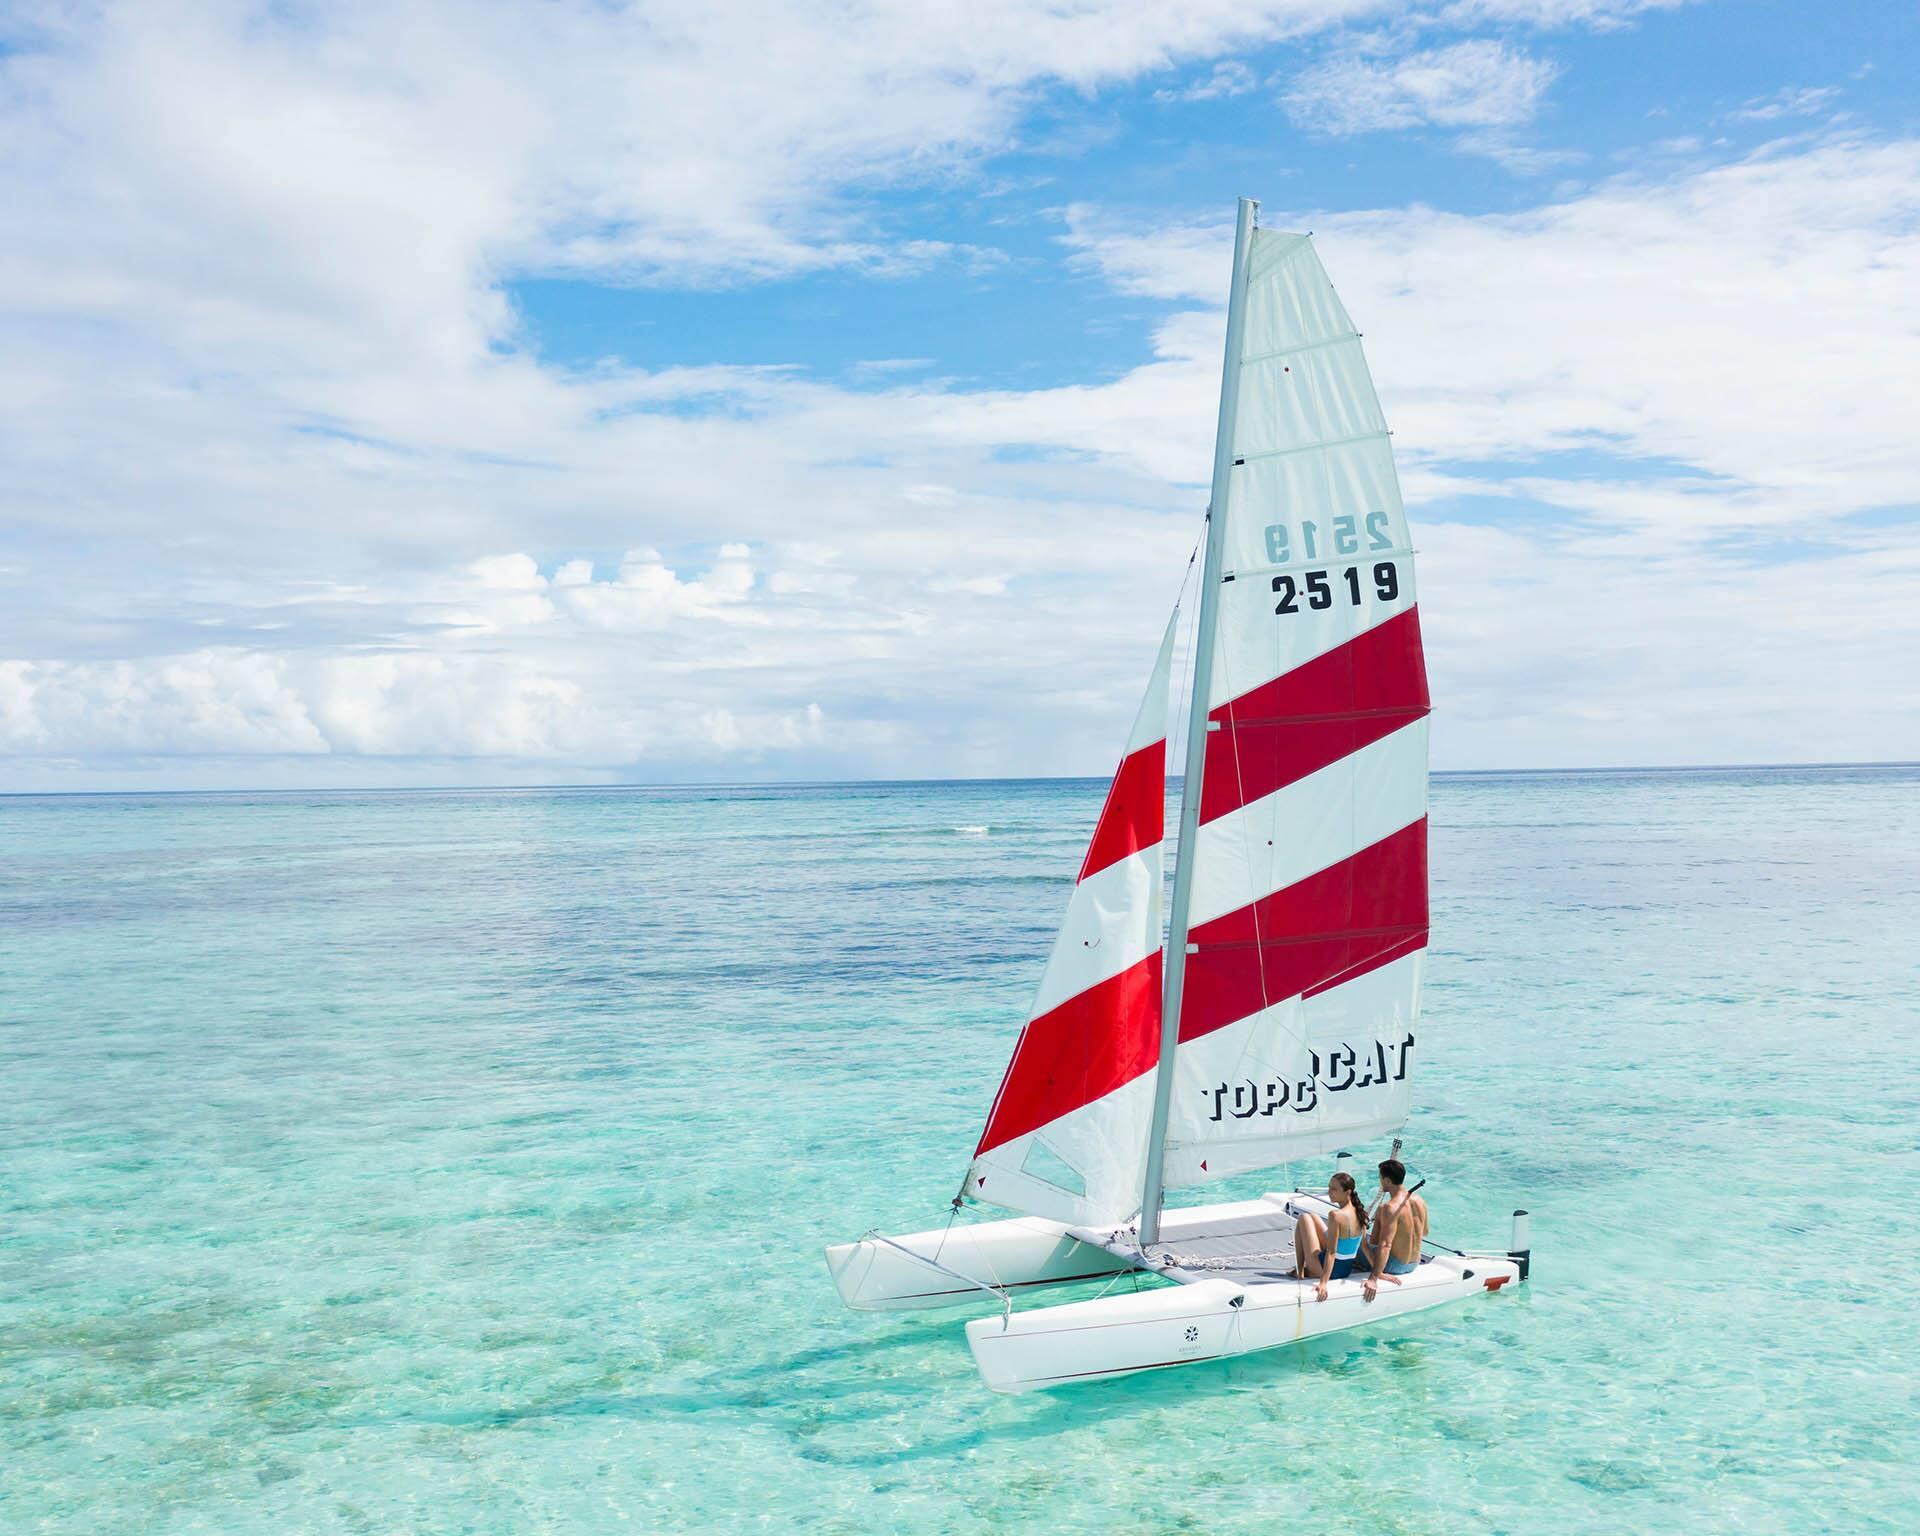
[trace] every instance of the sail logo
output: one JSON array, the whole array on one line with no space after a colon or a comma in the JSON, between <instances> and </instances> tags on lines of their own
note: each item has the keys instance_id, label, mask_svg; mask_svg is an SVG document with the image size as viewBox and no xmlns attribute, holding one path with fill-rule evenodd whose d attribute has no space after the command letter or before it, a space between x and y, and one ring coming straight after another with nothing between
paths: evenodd
<instances>
[{"instance_id":1,"label":"sail logo","mask_svg":"<svg viewBox=\"0 0 1920 1536\"><path fill-rule=\"evenodd\" d=\"M1360 1048L1345 1043L1325 1053L1310 1052L1309 1073L1301 1079L1271 1078L1262 1083L1251 1078L1202 1090L1203 1099L1211 1101L1210 1122L1273 1116L1289 1109L1299 1115L1320 1109L1320 1095L1362 1090L1405 1080L1415 1037L1409 1032L1396 1045L1377 1039Z\"/></svg>"}]
</instances>

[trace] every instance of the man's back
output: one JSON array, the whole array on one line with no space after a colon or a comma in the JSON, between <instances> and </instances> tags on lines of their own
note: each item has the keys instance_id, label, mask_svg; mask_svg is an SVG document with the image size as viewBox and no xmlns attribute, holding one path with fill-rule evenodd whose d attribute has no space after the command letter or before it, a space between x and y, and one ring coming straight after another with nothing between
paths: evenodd
<instances>
[{"instance_id":1,"label":"man's back","mask_svg":"<svg viewBox=\"0 0 1920 1536\"><path fill-rule=\"evenodd\" d=\"M1417 1262L1422 1244L1429 1229L1428 1211L1424 1199L1416 1194L1401 1194L1389 1199L1376 1212L1370 1244L1377 1247L1384 1239L1390 1259L1409 1264Z\"/></svg>"},{"instance_id":2,"label":"man's back","mask_svg":"<svg viewBox=\"0 0 1920 1536\"><path fill-rule=\"evenodd\" d=\"M1417 1263L1422 1245L1429 1229L1428 1211L1424 1199L1416 1193L1407 1196L1394 1231L1389 1250L1391 1258L1404 1262Z\"/></svg>"}]
</instances>

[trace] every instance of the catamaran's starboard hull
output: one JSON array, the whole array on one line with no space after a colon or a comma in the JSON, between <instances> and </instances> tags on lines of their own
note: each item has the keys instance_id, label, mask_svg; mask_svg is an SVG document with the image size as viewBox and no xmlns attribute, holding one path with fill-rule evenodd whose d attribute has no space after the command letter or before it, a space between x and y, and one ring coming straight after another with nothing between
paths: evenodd
<instances>
[{"instance_id":1,"label":"catamaran's starboard hull","mask_svg":"<svg viewBox=\"0 0 1920 1536\"><path fill-rule=\"evenodd\" d=\"M1243 1285L1222 1278L971 1320L965 1330L982 1378L995 1391L1013 1393L1044 1389L1257 1352L1348 1329L1378 1324L1499 1289L1519 1279L1519 1265L1509 1257L1473 1256L1429 1258L1398 1286L1383 1282L1374 1301L1366 1302L1360 1278L1331 1282L1328 1301L1315 1301L1313 1285L1294 1282Z\"/></svg>"},{"instance_id":2,"label":"catamaran's starboard hull","mask_svg":"<svg viewBox=\"0 0 1920 1536\"><path fill-rule=\"evenodd\" d=\"M841 1298L849 1308L866 1311L917 1310L997 1302L990 1285L1015 1294L1023 1290L1118 1274L1132 1267L1126 1260L1070 1237L1062 1224L1038 1218L951 1226L913 1234L830 1246L826 1250L827 1263Z\"/></svg>"}]
</instances>

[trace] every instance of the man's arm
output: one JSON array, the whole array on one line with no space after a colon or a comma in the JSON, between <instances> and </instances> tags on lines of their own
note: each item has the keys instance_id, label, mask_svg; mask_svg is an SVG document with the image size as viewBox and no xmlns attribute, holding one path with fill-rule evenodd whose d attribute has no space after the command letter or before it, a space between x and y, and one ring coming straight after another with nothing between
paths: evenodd
<instances>
[{"instance_id":1,"label":"man's arm","mask_svg":"<svg viewBox=\"0 0 1920 1536\"><path fill-rule=\"evenodd\" d=\"M1390 1252L1393 1235L1400 1214L1398 1204L1390 1201L1377 1224L1377 1237L1369 1243L1371 1270L1364 1287L1365 1300L1373 1299Z\"/></svg>"}]
</instances>

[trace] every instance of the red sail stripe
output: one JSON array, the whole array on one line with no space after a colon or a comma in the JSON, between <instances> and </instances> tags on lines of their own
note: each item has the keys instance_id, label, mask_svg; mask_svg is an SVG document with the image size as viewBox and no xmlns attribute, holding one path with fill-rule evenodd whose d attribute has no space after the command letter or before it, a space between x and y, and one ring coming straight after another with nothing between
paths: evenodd
<instances>
[{"instance_id":1,"label":"red sail stripe","mask_svg":"<svg viewBox=\"0 0 1920 1536\"><path fill-rule=\"evenodd\" d=\"M1188 955L1180 1024L1182 1042L1206 1035L1294 996L1313 995L1426 946L1428 927L1426 819L1422 819L1334 865L1240 909L1191 929L1188 941L1198 949Z\"/></svg>"},{"instance_id":2,"label":"red sail stripe","mask_svg":"<svg viewBox=\"0 0 1920 1536\"><path fill-rule=\"evenodd\" d=\"M1078 994L1027 1024L976 1152L976 1157L1101 1098L1155 1067L1158 1054L1162 965L1161 953L1156 951L1128 969Z\"/></svg>"},{"instance_id":3,"label":"red sail stripe","mask_svg":"<svg viewBox=\"0 0 1920 1536\"><path fill-rule=\"evenodd\" d=\"M1164 838L1164 774L1165 738L1128 754L1122 761L1114 777L1078 877L1080 881L1145 848L1158 844Z\"/></svg>"},{"instance_id":4,"label":"red sail stripe","mask_svg":"<svg viewBox=\"0 0 1920 1536\"><path fill-rule=\"evenodd\" d=\"M1199 820L1208 822L1312 774L1428 714L1430 707L1416 606L1211 711L1210 720L1219 724L1207 743Z\"/></svg>"},{"instance_id":5,"label":"red sail stripe","mask_svg":"<svg viewBox=\"0 0 1920 1536\"><path fill-rule=\"evenodd\" d=\"M1428 929L1423 926L1402 939L1377 949L1368 948L1359 961L1348 970L1332 975L1302 992L1303 998L1311 998L1404 956L1425 948L1429 937Z\"/></svg>"}]
</instances>

